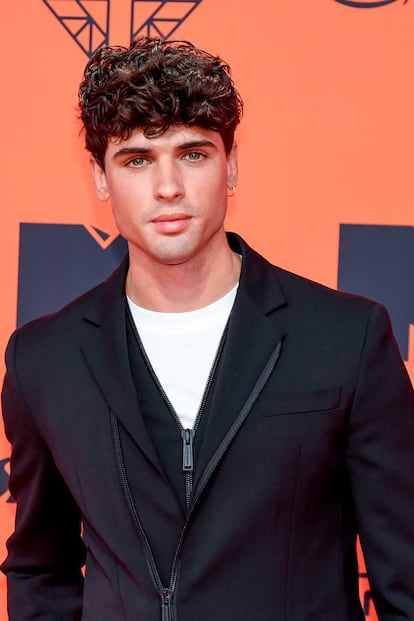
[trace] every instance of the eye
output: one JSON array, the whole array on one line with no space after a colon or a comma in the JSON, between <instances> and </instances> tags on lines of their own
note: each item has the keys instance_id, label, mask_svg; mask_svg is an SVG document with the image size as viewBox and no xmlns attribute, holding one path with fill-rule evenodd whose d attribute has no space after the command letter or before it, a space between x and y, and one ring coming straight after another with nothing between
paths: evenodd
<instances>
[{"instance_id":1,"label":"eye","mask_svg":"<svg viewBox=\"0 0 414 621\"><path fill-rule=\"evenodd\" d=\"M186 153L184 157L188 160L192 162L196 162L201 160L205 158L206 156L202 153L198 151L191 151L187 153Z\"/></svg>"},{"instance_id":2,"label":"eye","mask_svg":"<svg viewBox=\"0 0 414 621\"><path fill-rule=\"evenodd\" d=\"M129 167L134 168L138 168L144 166L149 161L146 158L137 156L127 161L126 165Z\"/></svg>"}]
</instances>

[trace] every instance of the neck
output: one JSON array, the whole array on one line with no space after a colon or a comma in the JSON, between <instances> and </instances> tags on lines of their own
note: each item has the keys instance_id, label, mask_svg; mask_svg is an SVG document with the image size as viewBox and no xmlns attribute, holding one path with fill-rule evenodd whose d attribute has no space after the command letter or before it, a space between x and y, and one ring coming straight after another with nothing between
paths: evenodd
<instances>
[{"instance_id":1,"label":"neck","mask_svg":"<svg viewBox=\"0 0 414 621\"><path fill-rule=\"evenodd\" d=\"M176 265L161 264L148 261L136 260L130 251L130 265L126 282L126 292L135 304L148 309L160 312L184 312L198 309L210 304L226 294L236 285L240 277L241 263L240 257L231 250L227 244L221 250L206 258L198 257L192 261Z\"/></svg>"}]
</instances>

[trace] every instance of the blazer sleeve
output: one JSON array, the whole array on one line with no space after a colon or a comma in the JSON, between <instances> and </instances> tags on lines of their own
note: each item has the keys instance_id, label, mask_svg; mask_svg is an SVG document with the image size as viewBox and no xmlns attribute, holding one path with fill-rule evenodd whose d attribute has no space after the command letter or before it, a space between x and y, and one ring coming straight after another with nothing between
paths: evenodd
<instances>
[{"instance_id":1,"label":"blazer sleeve","mask_svg":"<svg viewBox=\"0 0 414 621\"><path fill-rule=\"evenodd\" d=\"M361 358L357 385L349 423L346 458L359 534L374 603L380 621L414 621L414 399L412 386L392 332L388 316L382 305L375 305L369 322Z\"/></svg>"},{"instance_id":2,"label":"blazer sleeve","mask_svg":"<svg viewBox=\"0 0 414 621\"><path fill-rule=\"evenodd\" d=\"M16 368L16 351L18 347L18 331L12 337L6 351L6 373L2 394L3 415L6 435L12 446L10 469L10 491L17 503L15 530L7 543L8 555L1 568L7 577L9 621L77 621L81 618L83 579L81 568L84 562L84 548L81 537L81 523L79 511L61 476L43 439L32 418ZM34 380L29 377L25 377L26 383Z\"/></svg>"}]
</instances>

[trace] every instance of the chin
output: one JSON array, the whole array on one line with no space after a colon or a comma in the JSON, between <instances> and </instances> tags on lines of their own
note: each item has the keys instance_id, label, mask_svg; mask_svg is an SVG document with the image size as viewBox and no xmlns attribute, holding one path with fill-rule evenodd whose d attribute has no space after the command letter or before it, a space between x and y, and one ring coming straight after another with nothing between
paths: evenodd
<instances>
[{"instance_id":1,"label":"chin","mask_svg":"<svg viewBox=\"0 0 414 621\"><path fill-rule=\"evenodd\" d=\"M188 243L188 240L180 239L177 238L169 240L169 243L163 243L153 248L153 256L157 258L161 262L165 264L178 265L186 262L192 258L197 252L196 245Z\"/></svg>"}]
</instances>

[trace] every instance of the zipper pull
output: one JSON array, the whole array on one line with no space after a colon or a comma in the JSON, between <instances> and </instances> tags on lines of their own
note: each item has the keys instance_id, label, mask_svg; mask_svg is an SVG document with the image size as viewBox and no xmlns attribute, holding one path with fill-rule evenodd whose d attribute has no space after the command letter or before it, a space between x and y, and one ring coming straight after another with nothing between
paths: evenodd
<instances>
[{"instance_id":1,"label":"zipper pull","mask_svg":"<svg viewBox=\"0 0 414 621\"><path fill-rule=\"evenodd\" d=\"M164 588L161 593L162 605L162 621L172 621L172 597L173 593L172 590Z\"/></svg>"},{"instance_id":2,"label":"zipper pull","mask_svg":"<svg viewBox=\"0 0 414 621\"><path fill-rule=\"evenodd\" d=\"M184 472L193 471L194 466L193 451L193 443L194 433L193 429L184 429L181 431L181 435L183 442L183 461L182 468Z\"/></svg>"}]
</instances>

